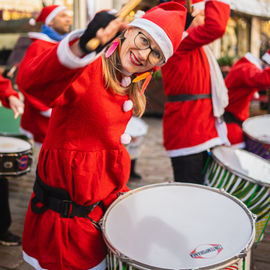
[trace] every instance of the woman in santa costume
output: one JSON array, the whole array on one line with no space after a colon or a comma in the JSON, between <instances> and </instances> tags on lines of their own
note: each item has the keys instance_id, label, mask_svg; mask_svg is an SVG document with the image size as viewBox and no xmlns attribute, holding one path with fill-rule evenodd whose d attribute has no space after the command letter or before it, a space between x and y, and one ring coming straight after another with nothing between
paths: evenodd
<instances>
[{"instance_id":1,"label":"woman in santa costume","mask_svg":"<svg viewBox=\"0 0 270 270\"><path fill-rule=\"evenodd\" d=\"M220 71L217 67L216 61L210 51L205 45L219 38L224 34L230 13L230 8L229 1L225 0L206 0L205 2L201 1L193 1L195 8L191 16L195 17L190 26L185 33L182 42L174 54L162 68L162 74L164 85L164 91L168 98L168 102L166 102L163 120L163 129L164 145L172 162L175 181L203 184L204 179L202 174L203 168L207 158L207 149L226 142L226 137L223 131L226 127L224 123L222 130L217 118L223 114L223 111L217 113L215 118L211 97L216 93L212 89L220 90L220 94L225 96L226 103L226 89ZM224 107L217 105L217 111ZM185 3L183 0L176 0L176 2Z\"/></svg>"},{"instance_id":2,"label":"woman in santa costume","mask_svg":"<svg viewBox=\"0 0 270 270\"><path fill-rule=\"evenodd\" d=\"M11 224L11 217L9 205L9 200L8 181L4 176L0 177L0 217L1 215L0 222L0 245L10 246L18 245L21 243L21 239L19 236L15 235L8 230ZM23 103L21 102L18 94L12 87L10 80L6 79L0 75L0 101L4 107L12 109L15 119L23 113L24 107Z\"/></svg>"},{"instance_id":3,"label":"woman in santa costume","mask_svg":"<svg viewBox=\"0 0 270 270\"><path fill-rule=\"evenodd\" d=\"M62 270L106 269L106 248L97 223L103 215L104 211L119 194L128 190L126 186L130 171L130 157L124 145L130 141L130 136L124 133L127 124L133 113L139 116L143 113L145 106L144 88L151 77L153 68L164 64L179 45L184 27L186 9L178 3L165 3L150 10L141 18L136 18L118 38L114 38L119 31L123 30L123 24L111 14L103 11L97 14L84 31L73 31L57 45L32 61L31 65L23 66L24 72L23 76L18 75L18 83L28 94L41 100L49 107L53 108L49 129L40 153L34 191L26 216L23 237L23 255L25 260L37 269ZM102 44L94 51L88 50L88 41L96 36ZM105 45L113 39L112 43Z\"/></svg>"},{"instance_id":4,"label":"woman in santa costume","mask_svg":"<svg viewBox=\"0 0 270 270\"><path fill-rule=\"evenodd\" d=\"M227 76L226 75L225 83L228 89L229 97L229 104L225 110L224 118L227 124L228 136L229 140L233 147L240 148L244 148L245 146L242 128L242 124L249 116L249 111L250 103L256 93L259 91L270 87L270 50L264 54L261 60L250 53L248 53L234 64Z\"/></svg>"},{"instance_id":5,"label":"woman in santa costume","mask_svg":"<svg viewBox=\"0 0 270 270\"><path fill-rule=\"evenodd\" d=\"M62 40L70 30L71 22L71 18L66 7L57 5L51 5L43 8L38 16L35 20L31 19L29 24L34 24L37 22L42 22L42 28L41 32L31 32L28 34L29 38L33 41L27 50L21 65L20 66L20 72L24 73L23 67L26 62L31 62L33 58L43 53L48 49L55 46L58 42ZM42 144L46 135L51 113L51 109L42 102L31 96L26 93L22 87L20 90L24 95L25 111L21 118L20 128L20 132L36 142L35 146Z\"/></svg>"}]
</instances>

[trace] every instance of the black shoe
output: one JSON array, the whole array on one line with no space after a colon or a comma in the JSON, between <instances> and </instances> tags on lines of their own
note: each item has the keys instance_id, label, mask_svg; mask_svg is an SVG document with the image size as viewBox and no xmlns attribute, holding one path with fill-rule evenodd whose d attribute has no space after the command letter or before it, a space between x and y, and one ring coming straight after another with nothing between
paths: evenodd
<instances>
[{"instance_id":1,"label":"black shoe","mask_svg":"<svg viewBox=\"0 0 270 270\"><path fill-rule=\"evenodd\" d=\"M142 179L142 176L139 174L135 172L131 172L130 177L130 179L138 179L136 180Z\"/></svg>"},{"instance_id":2,"label":"black shoe","mask_svg":"<svg viewBox=\"0 0 270 270\"><path fill-rule=\"evenodd\" d=\"M21 245L21 238L19 236L15 235L8 231L8 232L5 233L0 235L0 245L7 246L17 246Z\"/></svg>"}]
</instances>

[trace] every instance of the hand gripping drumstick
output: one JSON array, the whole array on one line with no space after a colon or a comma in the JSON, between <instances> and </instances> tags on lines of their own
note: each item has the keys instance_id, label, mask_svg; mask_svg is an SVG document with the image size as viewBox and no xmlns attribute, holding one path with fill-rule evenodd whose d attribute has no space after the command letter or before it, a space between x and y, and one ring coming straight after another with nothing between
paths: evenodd
<instances>
[{"instance_id":1,"label":"hand gripping drumstick","mask_svg":"<svg viewBox=\"0 0 270 270\"><path fill-rule=\"evenodd\" d=\"M143 0L130 0L130 1L125 4L127 5L125 5L117 12L116 17L118 17L122 19L123 20L138 4ZM86 45L86 48L90 51L95 50L100 44L100 40L97 38L92 38L91 41L90 39Z\"/></svg>"}]
</instances>

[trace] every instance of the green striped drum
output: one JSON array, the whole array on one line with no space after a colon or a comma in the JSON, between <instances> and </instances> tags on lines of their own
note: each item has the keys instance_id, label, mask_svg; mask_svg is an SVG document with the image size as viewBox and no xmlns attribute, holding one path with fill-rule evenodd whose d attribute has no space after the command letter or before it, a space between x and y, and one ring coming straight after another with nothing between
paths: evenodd
<instances>
[{"instance_id":1,"label":"green striped drum","mask_svg":"<svg viewBox=\"0 0 270 270\"><path fill-rule=\"evenodd\" d=\"M261 239L270 217L270 163L264 159L254 154L241 149L235 149L231 147L221 146L214 148L211 152L212 160L207 169L205 177L205 184L209 186L221 189L236 197L246 204L250 211L257 216L256 223L256 233L255 242L258 243Z\"/></svg>"}]
</instances>

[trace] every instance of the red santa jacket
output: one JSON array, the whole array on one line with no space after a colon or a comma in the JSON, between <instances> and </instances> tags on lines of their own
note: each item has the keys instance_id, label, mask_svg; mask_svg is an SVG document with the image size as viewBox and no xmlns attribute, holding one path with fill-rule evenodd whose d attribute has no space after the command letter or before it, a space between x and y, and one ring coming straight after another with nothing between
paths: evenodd
<instances>
[{"instance_id":1,"label":"red santa jacket","mask_svg":"<svg viewBox=\"0 0 270 270\"><path fill-rule=\"evenodd\" d=\"M45 136L47 132L49 121L51 113L51 109L42 102L31 96L26 93L22 87L20 87L20 91L24 94L24 106L25 104L24 112L21 118L20 128L21 132L29 137L34 139L34 141L39 143L43 143ZM46 50L54 46L57 42L53 40L46 35L42 33L29 33L29 38L33 39L33 43L28 48L19 68L19 74L23 75L25 71L25 66L31 65L32 59L37 56L46 53ZM46 92L47 88L46 86L42 90Z\"/></svg>"},{"instance_id":2,"label":"red santa jacket","mask_svg":"<svg viewBox=\"0 0 270 270\"><path fill-rule=\"evenodd\" d=\"M270 68L262 69L261 62L258 58L249 53L248 53L242 58L232 67L225 80L225 83L228 89L229 99L229 103L225 110L233 114L237 118L242 121L246 120L249 116L249 111L250 103L253 98L255 92L259 90L264 89L270 86ZM241 127L235 123L227 123L228 135L229 140L233 145L239 144L240 148L243 143L243 133Z\"/></svg>"},{"instance_id":3,"label":"red santa jacket","mask_svg":"<svg viewBox=\"0 0 270 270\"><path fill-rule=\"evenodd\" d=\"M125 147L121 142L129 135L124 134L128 122L132 115L132 110L127 110L125 104L130 101L127 95L119 95L104 86L101 58L92 53L82 58L75 57L69 49L69 42L77 38L81 31L71 33L54 48L48 49L45 54L33 59L30 65L24 67L25 72L18 75L18 84L28 94L40 100L47 106L53 108L48 131L39 156L38 171L42 181L48 185L66 190L70 195L72 200L81 205L89 205L102 200L107 207L116 197L118 193L129 190L125 187L129 177L130 163L129 155ZM95 228L89 219L76 217L72 218L61 218L59 214L51 210L46 211L40 215L34 214L29 206L26 216L23 237L23 244L24 258L33 265L37 265L43 269L56 270L87 269L97 267L96 269L105 269L105 262L106 248L100 231ZM97 222L103 215L101 208L97 207L88 215Z\"/></svg>"},{"instance_id":4,"label":"red santa jacket","mask_svg":"<svg viewBox=\"0 0 270 270\"><path fill-rule=\"evenodd\" d=\"M207 44L222 36L225 31L230 12L230 6L224 1L215 1L210 0L205 3L205 24L188 29L187 35L183 40L175 53L162 68L162 73L164 85L164 90L166 95L192 94L211 94L210 71L208 61L202 46ZM216 131L211 98L180 102L166 102L163 120L163 129L164 145L170 157L172 157L192 154L201 152L209 148L222 143Z\"/></svg>"},{"instance_id":5,"label":"red santa jacket","mask_svg":"<svg viewBox=\"0 0 270 270\"><path fill-rule=\"evenodd\" d=\"M3 106L7 108L10 108L8 98L12 95L16 96L18 99L19 97L18 93L12 88L12 86L10 80L6 79L1 75L0 76L0 100Z\"/></svg>"}]
</instances>

